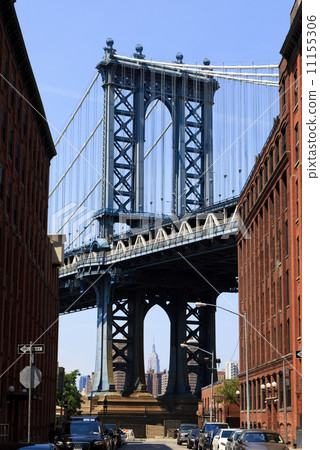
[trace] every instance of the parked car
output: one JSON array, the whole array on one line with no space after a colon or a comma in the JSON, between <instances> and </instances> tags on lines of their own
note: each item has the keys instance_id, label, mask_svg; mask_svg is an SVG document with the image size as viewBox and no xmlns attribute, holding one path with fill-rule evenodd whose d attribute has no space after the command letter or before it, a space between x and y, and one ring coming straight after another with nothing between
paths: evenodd
<instances>
[{"instance_id":1,"label":"parked car","mask_svg":"<svg viewBox=\"0 0 320 450\"><path fill-rule=\"evenodd\" d=\"M204 423L200 430L199 437L199 441L198 446L199 450L204 450L205 448L210 448L211 442L212 441L210 441L217 432L222 428L225 429L230 427L227 423L219 422L207 422L205 423ZM209 447L208 446L209 443Z\"/></svg>"},{"instance_id":2,"label":"parked car","mask_svg":"<svg viewBox=\"0 0 320 450\"><path fill-rule=\"evenodd\" d=\"M118 447L122 447L120 446L125 445L126 440L126 436L124 432L121 428L118 428L117 434L118 436Z\"/></svg>"},{"instance_id":3,"label":"parked car","mask_svg":"<svg viewBox=\"0 0 320 450\"><path fill-rule=\"evenodd\" d=\"M275 431L269 430L244 430L237 439L234 444L234 450L251 450L255 449L264 450L288 450L288 447L279 433Z\"/></svg>"},{"instance_id":4,"label":"parked car","mask_svg":"<svg viewBox=\"0 0 320 450\"><path fill-rule=\"evenodd\" d=\"M117 427L112 425L113 424L103 424L104 428L105 435L109 437L111 441L110 446L111 450L116 450L118 447L118 435L116 432Z\"/></svg>"},{"instance_id":5,"label":"parked car","mask_svg":"<svg viewBox=\"0 0 320 450\"><path fill-rule=\"evenodd\" d=\"M191 448L197 449L198 447L198 440L200 429L201 428L195 428L190 431L187 438L187 448L189 449L193 449Z\"/></svg>"},{"instance_id":6,"label":"parked car","mask_svg":"<svg viewBox=\"0 0 320 450\"><path fill-rule=\"evenodd\" d=\"M234 444L235 442L243 431L242 429L237 429L232 432L232 433L228 438L226 443L225 450L233 450L234 448Z\"/></svg>"},{"instance_id":7,"label":"parked car","mask_svg":"<svg viewBox=\"0 0 320 450\"><path fill-rule=\"evenodd\" d=\"M14 448L21 450L54 450L58 448L53 444L51 443L46 443L44 444L21 444L21 447L16 447Z\"/></svg>"},{"instance_id":8,"label":"parked car","mask_svg":"<svg viewBox=\"0 0 320 450\"><path fill-rule=\"evenodd\" d=\"M183 442L187 442L187 440L189 433L192 429L198 428L199 427L195 424L181 424L177 434L177 443L178 445L182 445Z\"/></svg>"},{"instance_id":9,"label":"parked car","mask_svg":"<svg viewBox=\"0 0 320 450\"><path fill-rule=\"evenodd\" d=\"M211 446L211 450L218 450L225 449L226 444L227 440L233 432L236 429L220 429L215 435L212 440Z\"/></svg>"},{"instance_id":10,"label":"parked car","mask_svg":"<svg viewBox=\"0 0 320 450\"><path fill-rule=\"evenodd\" d=\"M63 424L60 433L55 437L54 444L60 449L84 449L89 450L98 448L102 450L111 450L111 441L109 436L105 435L103 424L96 420L76 420L74 421L69 421Z\"/></svg>"}]
</instances>

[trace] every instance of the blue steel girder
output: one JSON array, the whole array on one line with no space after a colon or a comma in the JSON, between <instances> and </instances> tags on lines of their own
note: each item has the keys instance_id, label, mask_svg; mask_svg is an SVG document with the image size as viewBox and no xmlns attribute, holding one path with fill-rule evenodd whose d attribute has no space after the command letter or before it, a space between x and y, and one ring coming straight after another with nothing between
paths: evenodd
<instances>
[{"instance_id":1,"label":"blue steel girder","mask_svg":"<svg viewBox=\"0 0 320 450\"><path fill-rule=\"evenodd\" d=\"M176 64L176 69L160 63L149 65L143 57L125 58L117 56L110 40L103 59L97 66L102 78L105 95L104 102L104 115L102 171L102 184L101 209L107 217L100 219L100 237L109 237L112 232L112 222L119 211L144 213L144 148L145 114L151 102L158 99L166 105L172 117L173 129L172 157L173 161L173 178L172 195L173 213L180 217L203 206L211 206L213 199L212 162L213 158L212 139L212 110L214 93L219 87L213 77L201 73L201 69L197 74L184 68L180 61Z\"/></svg>"},{"instance_id":2,"label":"blue steel girder","mask_svg":"<svg viewBox=\"0 0 320 450\"><path fill-rule=\"evenodd\" d=\"M130 211L133 207L133 201L135 196L134 189L134 176L135 172L134 153L134 134L133 130L134 126L135 115L133 107L133 89L129 90L122 88L115 88L115 94L116 98L115 102L114 119L115 124L114 137L114 148L115 152L114 157L114 202L119 211Z\"/></svg>"}]
</instances>

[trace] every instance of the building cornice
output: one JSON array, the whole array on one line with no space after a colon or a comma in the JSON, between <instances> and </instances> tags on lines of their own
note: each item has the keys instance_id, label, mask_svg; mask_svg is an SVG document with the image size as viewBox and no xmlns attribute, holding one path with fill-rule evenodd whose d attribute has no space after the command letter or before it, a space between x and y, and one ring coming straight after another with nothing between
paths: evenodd
<instances>
[{"instance_id":1,"label":"building cornice","mask_svg":"<svg viewBox=\"0 0 320 450\"><path fill-rule=\"evenodd\" d=\"M14 7L14 3L10 0L0 0L0 18L5 29L7 38L13 55L14 55L15 61L28 102L32 105L32 112L38 127L39 133L49 159L56 155L55 148L47 121L43 105L31 65L25 45L23 37Z\"/></svg>"}]
</instances>

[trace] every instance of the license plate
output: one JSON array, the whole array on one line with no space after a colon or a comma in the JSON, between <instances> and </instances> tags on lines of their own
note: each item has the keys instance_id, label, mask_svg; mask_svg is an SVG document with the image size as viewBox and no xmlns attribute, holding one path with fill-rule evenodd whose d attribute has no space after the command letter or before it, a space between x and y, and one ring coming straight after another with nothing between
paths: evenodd
<instances>
[{"instance_id":1,"label":"license plate","mask_svg":"<svg viewBox=\"0 0 320 450\"><path fill-rule=\"evenodd\" d=\"M74 444L73 447L75 449L82 450L83 449L83 445L81 444Z\"/></svg>"}]
</instances>

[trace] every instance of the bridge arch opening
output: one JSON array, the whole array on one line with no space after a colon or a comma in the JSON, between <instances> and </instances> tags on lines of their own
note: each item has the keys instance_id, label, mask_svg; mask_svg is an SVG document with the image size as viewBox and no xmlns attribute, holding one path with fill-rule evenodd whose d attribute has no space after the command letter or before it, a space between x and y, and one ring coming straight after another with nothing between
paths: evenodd
<instances>
[{"instance_id":1,"label":"bridge arch opening","mask_svg":"<svg viewBox=\"0 0 320 450\"><path fill-rule=\"evenodd\" d=\"M160 99L156 99L149 104L146 111L144 157L144 205L145 211L155 214L170 214L172 210L173 172L173 153L172 144L173 140L172 123L172 118L169 110L166 104Z\"/></svg>"},{"instance_id":2,"label":"bridge arch opening","mask_svg":"<svg viewBox=\"0 0 320 450\"><path fill-rule=\"evenodd\" d=\"M168 316L164 309L158 305L154 305L147 313L144 320L144 357L145 373L147 388L150 393L155 396L163 395L165 393L168 381L170 350L170 321Z\"/></svg>"}]
</instances>

